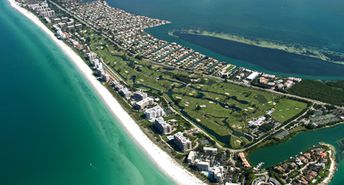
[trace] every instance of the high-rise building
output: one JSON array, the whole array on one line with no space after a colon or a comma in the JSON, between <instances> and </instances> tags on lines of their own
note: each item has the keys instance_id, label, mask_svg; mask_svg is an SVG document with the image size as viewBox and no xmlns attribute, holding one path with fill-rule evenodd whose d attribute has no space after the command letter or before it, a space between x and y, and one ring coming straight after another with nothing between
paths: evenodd
<instances>
[{"instance_id":1,"label":"high-rise building","mask_svg":"<svg viewBox=\"0 0 344 185\"><path fill-rule=\"evenodd\" d=\"M148 97L147 93L145 93L141 91L136 91L133 95L133 97L132 98L136 101L140 101Z\"/></svg>"},{"instance_id":2,"label":"high-rise building","mask_svg":"<svg viewBox=\"0 0 344 185\"><path fill-rule=\"evenodd\" d=\"M147 109L144 114L145 114L145 118L149 120L152 120L156 118L165 116L166 113L164 112L163 108L161 108L158 104L157 106Z\"/></svg>"},{"instance_id":3,"label":"high-rise building","mask_svg":"<svg viewBox=\"0 0 344 185\"><path fill-rule=\"evenodd\" d=\"M190 140L184 136L183 135L181 132L179 132L174 135L174 141L178 148L182 151L186 151L192 149L192 144Z\"/></svg>"},{"instance_id":4,"label":"high-rise building","mask_svg":"<svg viewBox=\"0 0 344 185\"><path fill-rule=\"evenodd\" d=\"M144 109L148 106L153 104L154 103L154 99L150 97L148 97L144 99L135 103L134 106L135 109L139 109L140 110Z\"/></svg>"},{"instance_id":5,"label":"high-rise building","mask_svg":"<svg viewBox=\"0 0 344 185\"><path fill-rule=\"evenodd\" d=\"M154 124L154 126L160 134L170 134L172 131L172 126L170 124L166 123L166 121L161 117L157 118L156 117Z\"/></svg>"}]
</instances>

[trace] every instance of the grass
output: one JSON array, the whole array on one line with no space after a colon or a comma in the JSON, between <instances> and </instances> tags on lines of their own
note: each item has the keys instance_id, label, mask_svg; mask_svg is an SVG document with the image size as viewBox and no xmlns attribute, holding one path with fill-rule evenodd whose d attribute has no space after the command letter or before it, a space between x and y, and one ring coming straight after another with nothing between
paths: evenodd
<instances>
[{"instance_id":1,"label":"grass","mask_svg":"<svg viewBox=\"0 0 344 185\"><path fill-rule=\"evenodd\" d=\"M304 104L293 100L288 100L279 95L245 87L211 78L206 78L199 75L191 74L185 71L171 70L161 66L155 65L148 61L144 60L140 60L127 56L122 52L118 50L96 35L93 35L90 39L90 45L91 49L101 56L108 65L123 78L128 85L133 88L139 88L157 97L165 97L175 109L185 116L190 118L221 143L234 148L239 148L249 143L243 134L249 132L248 125L248 121L264 115L273 108L276 108L275 118L279 121L284 121L296 116L299 112L303 110ZM188 128L191 126L182 124L179 129ZM196 82L191 82L190 78L199 80Z\"/></svg>"},{"instance_id":2,"label":"grass","mask_svg":"<svg viewBox=\"0 0 344 185\"><path fill-rule=\"evenodd\" d=\"M272 114L272 118L277 121L283 123L289 120L302 112L308 107L307 103L292 100L288 99L281 99L277 104L275 108L275 110Z\"/></svg>"},{"instance_id":3,"label":"grass","mask_svg":"<svg viewBox=\"0 0 344 185\"><path fill-rule=\"evenodd\" d=\"M199 114L199 119L204 120L204 124L209 124L205 122L214 122L210 125L220 125L218 126L234 129L240 131L247 129L247 122L256 117L263 115L273 107L273 102L281 98L280 96L275 95L256 90L246 88L236 85L228 83L214 83L210 84L194 84L190 86L172 89L174 100L180 108L184 109L187 113L196 112ZM220 128L222 131L224 128ZM224 131L220 132L224 134Z\"/></svg>"},{"instance_id":4,"label":"grass","mask_svg":"<svg viewBox=\"0 0 344 185\"><path fill-rule=\"evenodd\" d=\"M230 137L229 143L222 143L235 148L239 148L249 143L246 138L241 135L244 133L248 133L249 131L247 122L253 119L265 115L267 111L271 110L272 108L276 109L274 117L277 121L284 122L296 116L305 109L308 105L305 103L285 98L281 96L243 87L234 84L219 82L213 83L209 79L207 83L197 84L193 84L172 89L170 92L172 101L176 103L176 108L183 110L185 114L195 119L196 123L216 133L221 137Z\"/></svg>"}]
</instances>

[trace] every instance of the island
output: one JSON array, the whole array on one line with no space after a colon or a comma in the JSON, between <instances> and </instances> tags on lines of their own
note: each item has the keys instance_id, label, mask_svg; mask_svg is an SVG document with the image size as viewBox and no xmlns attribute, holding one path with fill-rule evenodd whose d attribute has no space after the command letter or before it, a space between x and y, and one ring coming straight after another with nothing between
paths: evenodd
<instances>
[{"instance_id":1,"label":"island","mask_svg":"<svg viewBox=\"0 0 344 185\"><path fill-rule=\"evenodd\" d=\"M76 0L10 0L12 6L28 17L33 14L31 18L52 34L57 43L69 45L66 51L69 55L78 54L74 59L82 58L82 63L76 63L87 75L90 69L93 77L88 76L91 82L99 91L113 112L136 140L166 174L171 176L178 184L199 184L208 183L231 184L259 184L310 183L317 184L330 181L335 170L334 149L329 145L321 144L287 161L267 169L260 169L261 165L253 166L246 157L251 152L260 147L281 142L302 131L335 125L344 122L344 108L340 105L295 93L294 88L303 88L304 80L293 77L281 77L229 64L207 56L190 48L158 39L147 33L145 29L171 23L167 21L133 14L110 6L104 1L83 2ZM119 106L113 102L119 102Z\"/></svg>"}]
</instances>

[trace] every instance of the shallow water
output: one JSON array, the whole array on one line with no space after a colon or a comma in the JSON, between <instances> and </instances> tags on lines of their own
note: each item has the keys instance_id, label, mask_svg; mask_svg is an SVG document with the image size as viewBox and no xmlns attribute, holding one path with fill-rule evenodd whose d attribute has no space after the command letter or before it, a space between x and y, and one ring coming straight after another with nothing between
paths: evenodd
<instances>
[{"instance_id":1,"label":"shallow water","mask_svg":"<svg viewBox=\"0 0 344 185\"><path fill-rule=\"evenodd\" d=\"M1 55L0 64L0 145L1 149L0 156L0 184L13 185L82 185L147 184L174 184L171 180L163 174L132 140L109 111L88 83L56 45L37 27L27 19L10 7L8 1L0 1L0 50Z\"/></svg>"}]
</instances>

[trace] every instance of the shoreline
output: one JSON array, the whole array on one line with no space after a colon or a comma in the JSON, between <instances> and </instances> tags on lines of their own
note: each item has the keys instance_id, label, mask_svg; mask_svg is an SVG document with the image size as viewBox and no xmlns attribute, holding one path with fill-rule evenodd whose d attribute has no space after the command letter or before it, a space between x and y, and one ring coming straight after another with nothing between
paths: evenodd
<instances>
[{"instance_id":1,"label":"shoreline","mask_svg":"<svg viewBox=\"0 0 344 185\"><path fill-rule=\"evenodd\" d=\"M67 56L86 79L96 92L101 98L105 104L110 110L115 118L119 121L122 127L127 132L129 137L133 138L133 142L145 152L147 157L152 161L157 168L158 168L173 181L178 184L185 184L189 185L198 184L205 184L193 174L187 170L164 151L156 145L148 138L141 129L136 123L112 95L93 75L92 71L86 63L82 60L80 56L73 51L69 46L62 41L57 39L54 35L39 19L39 18L29 11L24 8L20 7L14 0L8 0L12 7L31 21L43 31L47 34L47 35L63 52Z\"/></svg>"},{"instance_id":2,"label":"shoreline","mask_svg":"<svg viewBox=\"0 0 344 185\"><path fill-rule=\"evenodd\" d=\"M328 175L321 183L322 184L326 184L324 185L330 184L330 183L332 180L336 172L336 161L335 157L336 153L334 146L333 146L329 144L324 143L320 143L320 144L328 147L331 149L328 152L330 156L329 156L331 163L329 170L329 174Z\"/></svg>"},{"instance_id":3,"label":"shoreline","mask_svg":"<svg viewBox=\"0 0 344 185\"><path fill-rule=\"evenodd\" d=\"M298 44L294 45L271 41L259 39L252 39L237 35L218 32L211 32L202 30L192 29L187 30L182 30L179 32L193 35L206 36L221 39L235 42L252 46L260 47L269 49L273 49L282 51L293 54L319 59L325 62L329 62L343 65L344 61L340 61L332 60L329 55L343 57L343 54L319 48L310 47L302 46Z\"/></svg>"},{"instance_id":4,"label":"shoreline","mask_svg":"<svg viewBox=\"0 0 344 185\"><path fill-rule=\"evenodd\" d=\"M272 74L281 77L295 77L310 80L322 80L327 81L325 80L336 81L343 80L344 77L340 75L322 74L315 73L313 74L305 73L304 71L298 72L288 71L284 71L273 69L269 69L262 65L254 62L249 62L243 59L238 59L228 55L220 54L216 51L212 49L207 48L189 40L180 38L179 36L176 36L174 32L176 32L179 30L173 30L165 34L178 40L182 40L184 42L190 43L191 45L187 45L183 44L181 45L195 49L192 45L194 45L197 47L197 51L217 59L223 61L227 64L231 64L240 67L246 68L252 70L259 71L265 73ZM322 61L325 63L340 65L344 65L344 63L340 64L332 62ZM209 37L223 40L227 40L222 38L210 36ZM200 36L204 36L206 35L197 34ZM276 50L282 51L284 50L274 49ZM241 42L237 42L237 43L244 44ZM251 44L245 44L249 46ZM274 48L266 48L268 49L272 49ZM153 36L156 34L152 34ZM233 41L231 42L235 42L237 41ZM291 54L291 53L285 52ZM304 55L299 55L302 56ZM318 58L313 58L316 59Z\"/></svg>"}]
</instances>

